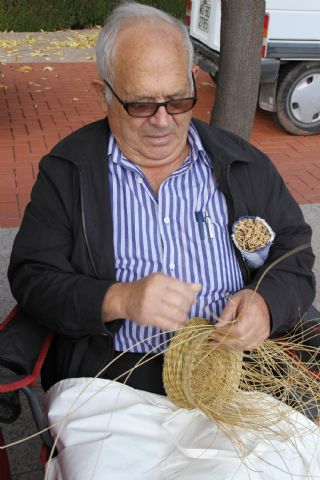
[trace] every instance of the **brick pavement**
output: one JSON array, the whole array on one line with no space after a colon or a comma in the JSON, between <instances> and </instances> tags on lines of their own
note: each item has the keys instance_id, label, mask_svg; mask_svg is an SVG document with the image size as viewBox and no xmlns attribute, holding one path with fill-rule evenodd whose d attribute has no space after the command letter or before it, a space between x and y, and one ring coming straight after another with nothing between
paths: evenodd
<instances>
[{"instance_id":1,"label":"brick pavement","mask_svg":"<svg viewBox=\"0 0 320 480\"><path fill-rule=\"evenodd\" d=\"M2 75L0 79L0 227L14 227L20 224L24 209L29 199L31 189L36 177L40 158L57 142L72 131L103 116L101 103L92 86L92 81L97 78L96 68L94 62L68 63L46 63L21 64L16 63L1 65ZM320 136L306 137L296 137L285 133L274 124L269 113L257 110L251 142L271 157L297 201L301 204L312 203L320 203ZM202 71L197 81L199 100L194 112L196 117L208 121L215 92L215 86L208 75Z\"/></svg>"}]
</instances>

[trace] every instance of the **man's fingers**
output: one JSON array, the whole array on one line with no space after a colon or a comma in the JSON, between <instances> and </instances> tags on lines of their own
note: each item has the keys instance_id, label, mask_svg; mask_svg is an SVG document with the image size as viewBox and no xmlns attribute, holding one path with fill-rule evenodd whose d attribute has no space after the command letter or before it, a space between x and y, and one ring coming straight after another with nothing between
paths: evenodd
<instances>
[{"instance_id":1,"label":"man's fingers","mask_svg":"<svg viewBox=\"0 0 320 480\"><path fill-rule=\"evenodd\" d=\"M175 330L183 326L187 319L192 305L194 304L196 295L201 289L201 284L197 283L187 283L161 273L154 273L149 276L135 282L134 283L136 287L129 299L129 310L127 316L139 324L144 325L152 325L160 328L164 330Z\"/></svg>"},{"instance_id":2,"label":"man's fingers","mask_svg":"<svg viewBox=\"0 0 320 480\"><path fill-rule=\"evenodd\" d=\"M215 325L217 328L221 328L231 323L236 319L238 310L238 304L237 297L234 297L229 300L224 309L217 324Z\"/></svg>"},{"instance_id":3,"label":"man's fingers","mask_svg":"<svg viewBox=\"0 0 320 480\"><path fill-rule=\"evenodd\" d=\"M201 291L202 285L203 284L197 283L191 283L193 284L189 284L193 292L197 294L198 293Z\"/></svg>"},{"instance_id":4,"label":"man's fingers","mask_svg":"<svg viewBox=\"0 0 320 480\"><path fill-rule=\"evenodd\" d=\"M243 290L234 295L226 306L221 316L221 322L217 324L212 336L215 341L223 343L236 350L242 351L251 350L258 347L270 334L270 316L267 304L263 298L259 293L249 290Z\"/></svg>"},{"instance_id":5,"label":"man's fingers","mask_svg":"<svg viewBox=\"0 0 320 480\"><path fill-rule=\"evenodd\" d=\"M175 307L184 311L188 313L192 305L194 304L197 293L201 290L202 286L201 284L197 284L185 283L180 281L176 279L171 279L176 281L174 282L168 282L164 296L163 300L168 306Z\"/></svg>"},{"instance_id":6,"label":"man's fingers","mask_svg":"<svg viewBox=\"0 0 320 480\"><path fill-rule=\"evenodd\" d=\"M198 294L202 287L203 286L199 283L186 283L174 278L170 277L169 276L170 279L167 283L167 288L170 290L174 291L179 295L185 297L189 299L194 299L196 295L197 294Z\"/></svg>"}]
</instances>

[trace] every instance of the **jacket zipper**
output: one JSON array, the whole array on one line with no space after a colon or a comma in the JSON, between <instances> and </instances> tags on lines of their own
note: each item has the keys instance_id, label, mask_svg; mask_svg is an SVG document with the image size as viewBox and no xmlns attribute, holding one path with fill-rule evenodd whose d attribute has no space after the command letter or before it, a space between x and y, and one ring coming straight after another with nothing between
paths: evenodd
<instances>
[{"instance_id":1,"label":"jacket zipper","mask_svg":"<svg viewBox=\"0 0 320 480\"><path fill-rule=\"evenodd\" d=\"M86 227L85 217L84 210L83 186L83 184L81 170L80 165L76 164L78 170L80 181L80 193L81 211L81 215L84 234L86 244L88 251L89 257L92 264L93 269L97 278L98 278L98 274L93 257L88 238ZM108 337L113 335L111 331L107 333L103 332L99 333L99 335ZM101 369L100 367L99 370Z\"/></svg>"},{"instance_id":2,"label":"jacket zipper","mask_svg":"<svg viewBox=\"0 0 320 480\"><path fill-rule=\"evenodd\" d=\"M93 258L92 252L89 243L87 234L85 218L84 213L84 209L83 188L83 182L80 165L76 164L79 173L80 183L80 192L81 210L81 214L84 233L85 240L89 255L90 260L92 264L93 269L96 276L98 279L98 275L97 271Z\"/></svg>"}]
</instances>

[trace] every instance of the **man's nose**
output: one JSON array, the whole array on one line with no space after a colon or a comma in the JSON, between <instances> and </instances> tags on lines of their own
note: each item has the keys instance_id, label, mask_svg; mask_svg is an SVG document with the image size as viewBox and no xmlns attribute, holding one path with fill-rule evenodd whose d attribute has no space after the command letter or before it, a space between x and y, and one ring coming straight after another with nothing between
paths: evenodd
<instances>
[{"instance_id":1,"label":"man's nose","mask_svg":"<svg viewBox=\"0 0 320 480\"><path fill-rule=\"evenodd\" d=\"M155 125L163 127L168 125L170 121L170 114L167 113L165 106L160 106L155 114L151 117L150 116L150 121Z\"/></svg>"}]
</instances>

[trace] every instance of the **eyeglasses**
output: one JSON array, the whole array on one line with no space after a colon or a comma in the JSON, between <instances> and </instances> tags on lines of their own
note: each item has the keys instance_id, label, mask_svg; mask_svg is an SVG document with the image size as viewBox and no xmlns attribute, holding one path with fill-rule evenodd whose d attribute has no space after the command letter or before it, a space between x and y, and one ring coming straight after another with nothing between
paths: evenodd
<instances>
[{"instance_id":1,"label":"eyeglasses","mask_svg":"<svg viewBox=\"0 0 320 480\"><path fill-rule=\"evenodd\" d=\"M126 102L121 99L116 93L109 83L105 79L104 82L110 90L114 96L123 107L130 116L135 117L151 117L155 115L160 107L164 106L168 114L172 115L176 115L188 112L193 108L197 101L197 93L195 81L193 73L192 74L193 86L194 92L194 96L190 97L183 98L177 99L173 99L163 102Z\"/></svg>"}]
</instances>

